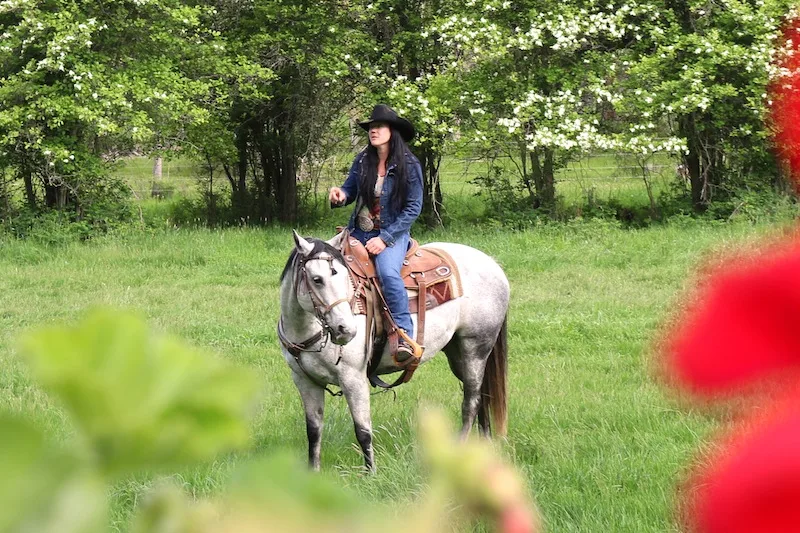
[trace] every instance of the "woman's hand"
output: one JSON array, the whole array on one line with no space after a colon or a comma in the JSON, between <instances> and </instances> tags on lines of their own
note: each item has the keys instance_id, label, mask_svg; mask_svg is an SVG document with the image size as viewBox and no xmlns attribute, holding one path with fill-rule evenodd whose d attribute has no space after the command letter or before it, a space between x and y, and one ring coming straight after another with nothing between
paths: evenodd
<instances>
[{"instance_id":1,"label":"woman's hand","mask_svg":"<svg viewBox=\"0 0 800 533\"><path fill-rule=\"evenodd\" d=\"M329 200L331 204L335 205L339 205L344 204L347 198L346 195L342 189L338 187L332 187L329 192Z\"/></svg>"},{"instance_id":2,"label":"woman's hand","mask_svg":"<svg viewBox=\"0 0 800 533\"><path fill-rule=\"evenodd\" d=\"M387 247L383 240L379 237L373 237L366 242L365 247L370 254L377 255L383 251Z\"/></svg>"}]
</instances>

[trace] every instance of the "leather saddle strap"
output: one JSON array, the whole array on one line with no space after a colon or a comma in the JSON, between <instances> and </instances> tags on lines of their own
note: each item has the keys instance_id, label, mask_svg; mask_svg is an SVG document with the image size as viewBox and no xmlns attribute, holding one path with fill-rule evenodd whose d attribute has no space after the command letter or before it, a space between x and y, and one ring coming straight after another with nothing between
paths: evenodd
<instances>
[{"instance_id":1,"label":"leather saddle strap","mask_svg":"<svg viewBox=\"0 0 800 533\"><path fill-rule=\"evenodd\" d=\"M406 367L401 374L393 383L389 384L385 382L376 374L371 374L368 376L370 382L373 387L378 387L384 389L390 389L406 383L410 380L419 364L415 362Z\"/></svg>"},{"instance_id":2,"label":"leather saddle strap","mask_svg":"<svg viewBox=\"0 0 800 533\"><path fill-rule=\"evenodd\" d=\"M410 381L414 373L419 365L419 360L415 360L407 366L404 371L401 377L402 383L406 383Z\"/></svg>"},{"instance_id":3,"label":"leather saddle strap","mask_svg":"<svg viewBox=\"0 0 800 533\"><path fill-rule=\"evenodd\" d=\"M419 365L421 360L422 353L420 352L417 357L416 353L414 357L405 367L403 373L397 381L396 384L403 384L409 382ZM412 340L400 330L398 332L398 336L403 335L408 342ZM421 331L418 324L418 338L420 338L419 333ZM419 346L422 346L420 342Z\"/></svg>"},{"instance_id":4,"label":"leather saddle strap","mask_svg":"<svg viewBox=\"0 0 800 533\"><path fill-rule=\"evenodd\" d=\"M368 367L372 367L376 363L374 360L374 344L377 327L375 320L375 297L373 292L369 294L365 294L365 325L366 329L365 342L365 352L368 363Z\"/></svg>"},{"instance_id":5,"label":"leather saddle strap","mask_svg":"<svg viewBox=\"0 0 800 533\"><path fill-rule=\"evenodd\" d=\"M417 330L416 341L419 345L424 346L424 340L425 322L427 303L427 283L423 280L418 280L418 289Z\"/></svg>"},{"instance_id":6,"label":"leather saddle strap","mask_svg":"<svg viewBox=\"0 0 800 533\"><path fill-rule=\"evenodd\" d=\"M384 389L390 389L409 382L419 365L419 360L414 360L406 366L402 373L393 383L389 384L385 382L373 371L368 371L368 378L372 386Z\"/></svg>"},{"instance_id":7,"label":"leather saddle strap","mask_svg":"<svg viewBox=\"0 0 800 533\"><path fill-rule=\"evenodd\" d=\"M389 384L382 380L375 371L379 362L380 352L374 352L371 358L371 364L368 369L368 378L372 386L384 389L390 389L402 384L407 383L411 378L418 365L418 361L413 362L406 367L398 378L393 383ZM397 349L398 339L397 327L388 310L388 306L385 301L385 298L379 286L375 283L374 288L377 295L377 302L385 312L384 316L387 321L387 327L391 332L387 335L390 348L390 353L394 353Z\"/></svg>"}]
</instances>

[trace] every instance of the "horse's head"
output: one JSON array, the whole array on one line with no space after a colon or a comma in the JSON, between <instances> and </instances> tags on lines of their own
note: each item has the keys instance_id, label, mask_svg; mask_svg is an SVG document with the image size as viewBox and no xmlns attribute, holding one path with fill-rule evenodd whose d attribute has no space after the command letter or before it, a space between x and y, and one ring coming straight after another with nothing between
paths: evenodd
<instances>
[{"instance_id":1,"label":"horse's head","mask_svg":"<svg viewBox=\"0 0 800 533\"><path fill-rule=\"evenodd\" d=\"M357 331L356 319L351 308L351 289L347 267L338 247L338 236L328 242L315 239L307 240L293 231L295 246L295 287L297 300L302 309L309 313L315 314L327 329L333 342L340 345L346 344L353 339Z\"/></svg>"}]
</instances>

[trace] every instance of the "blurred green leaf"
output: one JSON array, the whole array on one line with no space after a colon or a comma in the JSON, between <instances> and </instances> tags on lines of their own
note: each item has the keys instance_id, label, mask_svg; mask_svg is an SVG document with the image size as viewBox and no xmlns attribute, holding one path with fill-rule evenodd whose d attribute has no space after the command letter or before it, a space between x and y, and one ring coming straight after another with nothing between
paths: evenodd
<instances>
[{"instance_id":1,"label":"blurred green leaf","mask_svg":"<svg viewBox=\"0 0 800 533\"><path fill-rule=\"evenodd\" d=\"M376 524L381 524L381 529L392 532L392 527L384 527L387 508L379 503L364 501L333 476L322 473L312 473L303 465L287 454L279 454L244 463L235 472L228 491L221 501L222 506L221 521L211 530L216 533L279 531L291 531L297 533L328 531L347 531L353 533L376 530Z\"/></svg>"},{"instance_id":2,"label":"blurred green leaf","mask_svg":"<svg viewBox=\"0 0 800 533\"><path fill-rule=\"evenodd\" d=\"M171 484L166 484L159 487L148 494L137 511L130 530L131 533L208 533L217 517L218 511L210 502L192 502L182 490Z\"/></svg>"},{"instance_id":3,"label":"blurred green leaf","mask_svg":"<svg viewBox=\"0 0 800 533\"><path fill-rule=\"evenodd\" d=\"M351 491L343 489L340 480L324 473L313 473L304 465L298 462L293 455L279 453L268 457L247 462L237 469L231 482L230 493L235 500L255 502L261 507L266 506L284 511L295 508L300 516L307 516L311 510L321 517L348 516L364 510L364 505Z\"/></svg>"},{"instance_id":4,"label":"blurred green leaf","mask_svg":"<svg viewBox=\"0 0 800 533\"><path fill-rule=\"evenodd\" d=\"M99 478L84 470L79 469L75 459L50 447L39 432L26 423L0 414L0 494L0 532L71 533L87 533L103 531L105 526L106 510L105 488Z\"/></svg>"},{"instance_id":5,"label":"blurred green leaf","mask_svg":"<svg viewBox=\"0 0 800 533\"><path fill-rule=\"evenodd\" d=\"M111 310L96 310L75 327L51 327L32 333L24 339L22 351L39 383L62 402L70 412L93 459L103 472L112 475L122 475L143 470L159 469L209 460L222 451L244 447L249 440L248 408L252 405L257 385L255 376L246 370L233 367L223 361L190 348L171 338L152 333L141 318L133 314Z\"/></svg>"},{"instance_id":6,"label":"blurred green leaf","mask_svg":"<svg viewBox=\"0 0 800 533\"><path fill-rule=\"evenodd\" d=\"M211 500L192 500L177 486L167 483L156 488L145 497L135 516L131 533L235 533L275 531L290 531L296 533L327 531L372 531L385 515L375 510L386 510L383 506L364 502L329 475L309 472L307 468L285 454L245 462L237 468L229 488L225 493Z\"/></svg>"}]
</instances>

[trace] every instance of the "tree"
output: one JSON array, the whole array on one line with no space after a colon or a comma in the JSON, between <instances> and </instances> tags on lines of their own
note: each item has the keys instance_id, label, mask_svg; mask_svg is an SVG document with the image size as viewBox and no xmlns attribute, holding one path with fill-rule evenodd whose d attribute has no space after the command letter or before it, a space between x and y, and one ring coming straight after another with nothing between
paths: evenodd
<instances>
[{"instance_id":1,"label":"tree","mask_svg":"<svg viewBox=\"0 0 800 533\"><path fill-rule=\"evenodd\" d=\"M366 110L378 102L387 102L415 125L417 136L413 144L413 149L422 166L424 183L422 221L430 227L442 224L443 197L439 181L439 169L447 142L455 130L454 105L457 101L458 89L447 62L451 54L448 45L430 36L430 29L443 14L452 13L457 4L447 0L426 1L416 0L384 0L369 3L365 30L374 42L374 56L371 60L371 68L365 81L367 92L361 107Z\"/></svg>"},{"instance_id":2,"label":"tree","mask_svg":"<svg viewBox=\"0 0 800 533\"><path fill-rule=\"evenodd\" d=\"M554 4L545 0L535 0L512 6L511 2L494 0L466 2L464 12L443 18L435 29L442 40L453 48L453 60L460 63L462 82L462 116L465 124L471 124L478 143L487 152L505 151L508 155L517 156L520 178L533 206L552 211L556 200L555 171L576 156L597 149L635 148L654 151L680 149L681 143L673 138L659 144L650 138L657 132L657 124L631 115L629 128L624 130L614 116L624 96L615 70L620 52L642 38L639 28L642 20L658 16L654 6L628 2L619 5L591 1Z\"/></svg>"},{"instance_id":3,"label":"tree","mask_svg":"<svg viewBox=\"0 0 800 533\"><path fill-rule=\"evenodd\" d=\"M298 197L298 170L303 159L316 153L327 130L352 100L360 73L356 58L365 44L357 23L363 15L358 5L294 0L279 2L259 0L250 3L219 1L215 26L226 39L230 54L252 58L263 69L274 73L274 78L253 93L251 82L237 79L228 89L232 97L225 106L215 110L214 123L225 131L226 139L204 140L200 131L196 143L208 158L221 166L232 188L232 203L236 217L265 222L275 221L291 222L297 219Z\"/></svg>"},{"instance_id":4,"label":"tree","mask_svg":"<svg viewBox=\"0 0 800 533\"><path fill-rule=\"evenodd\" d=\"M780 19L788 10L788 4L782 0L749 2L734 0L724 4L687 2L683 0L666 0L659 11L664 14L650 29L646 47L633 51L628 84L635 83L639 90L630 101L631 109L639 113L648 112L652 119L665 121L685 141L687 149L683 157L689 175L692 205L696 211L706 210L715 195L726 196L746 182L756 184L777 176L774 162L771 157L764 121L767 101L766 92Z\"/></svg>"},{"instance_id":5,"label":"tree","mask_svg":"<svg viewBox=\"0 0 800 533\"><path fill-rule=\"evenodd\" d=\"M185 139L187 128L208 122L210 114L207 107L226 94L223 76L233 68L219 52L223 46L216 34L208 29L206 21L213 13L213 9L176 0L95 2L50 0L43 2L5 2L0 8L0 29L3 39L0 48L0 76L4 81L0 93L0 167L24 184L25 197L29 208L68 208L81 217L87 206L115 191L120 198L125 196L121 185L109 177L109 161L135 147L146 150L153 146L178 147Z\"/></svg>"}]
</instances>

